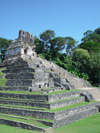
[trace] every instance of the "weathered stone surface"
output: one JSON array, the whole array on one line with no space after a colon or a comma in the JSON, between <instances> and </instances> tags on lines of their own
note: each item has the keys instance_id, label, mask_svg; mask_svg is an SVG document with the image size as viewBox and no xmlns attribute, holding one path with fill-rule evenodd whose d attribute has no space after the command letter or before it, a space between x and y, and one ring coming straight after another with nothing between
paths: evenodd
<instances>
[{"instance_id":1,"label":"weathered stone surface","mask_svg":"<svg viewBox=\"0 0 100 133\"><path fill-rule=\"evenodd\" d=\"M43 104L43 101L34 101L30 100L32 101L26 100L21 100L23 101L19 100L11 100L7 99L9 100L4 100L0 99L0 103L5 104L18 105L25 106L40 107L50 109L54 109L67 106L74 104L79 103L84 101L84 97L79 97L81 98L76 98L68 100L60 101L62 102L48 103L48 104L44 102Z\"/></svg>"},{"instance_id":2,"label":"weathered stone surface","mask_svg":"<svg viewBox=\"0 0 100 133\"><path fill-rule=\"evenodd\" d=\"M89 93L89 92L85 91L81 93L81 96L85 96L85 101L89 102L94 100L93 96Z\"/></svg>"},{"instance_id":3,"label":"weathered stone surface","mask_svg":"<svg viewBox=\"0 0 100 133\"><path fill-rule=\"evenodd\" d=\"M32 56L36 56L35 49L34 41L33 36L31 33L21 30L19 31L19 35L18 39L17 39L12 42L11 43L9 47L8 48L8 57L15 55L20 55L18 54L24 55L24 54Z\"/></svg>"},{"instance_id":4,"label":"weathered stone surface","mask_svg":"<svg viewBox=\"0 0 100 133\"><path fill-rule=\"evenodd\" d=\"M97 108L93 108L88 110L87 110L80 112L79 112L76 114L69 115L68 117L63 117L63 119L55 120L53 127L54 128L56 128L67 125L74 122L79 120L90 116L98 112Z\"/></svg>"},{"instance_id":5,"label":"weathered stone surface","mask_svg":"<svg viewBox=\"0 0 100 133\"><path fill-rule=\"evenodd\" d=\"M22 94L8 93L4 93L0 92L0 97L15 98L26 99L41 100L45 101L52 102L60 100L63 100L68 98L77 97L81 95L79 94L83 91L72 91L74 92L69 92L56 94L52 95L44 95L30 94Z\"/></svg>"},{"instance_id":6,"label":"weathered stone surface","mask_svg":"<svg viewBox=\"0 0 100 133\"><path fill-rule=\"evenodd\" d=\"M26 110L28 109L24 110L26 109L19 109L15 108L17 109L13 108L10 108L0 107L0 113L11 114L21 116L26 116L38 118L43 119L52 119L52 121L55 117L55 113L51 112L47 112L43 111L45 112L41 111L40 111Z\"/></svg>"},{"instance_id":7,"label":"weathered stone surface","mask_svg":"<svg viewBox=\"0 0 100 133\"><path fill-rule=\"evenodd\" d=\"M26 123L13 120L3 119L5 118L0 118L0 124L9 125L10 126L17 127L25 129L33 130L38 131L45 132L46 130L42 128L35 126L31 124Z\"/></svg>"},{"instance_id":8,"label":"weathered stone surface","mask_svg":"<svg viewBox=\"0 0 100 133\"><path fill-rule=\"evenodd\" d=\"M80 106L78 107L65 110L56 112L55 115L55 119L61 119L68 116L75 114L79 112L84 112L85 111L93 108L100 104L100 102L95 102L97 103L94 103L86 105Z\"/></svg>"}]
</instances>

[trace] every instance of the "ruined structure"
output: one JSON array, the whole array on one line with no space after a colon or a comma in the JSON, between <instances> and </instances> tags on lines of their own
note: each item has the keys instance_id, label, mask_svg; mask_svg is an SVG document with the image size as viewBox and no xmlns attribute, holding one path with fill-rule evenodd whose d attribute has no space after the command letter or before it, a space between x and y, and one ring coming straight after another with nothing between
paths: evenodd
<instances>
[{"instance_id":1,"label":"ruined structure","mask_svg":"<svg viewBox=\"0 0 100 133\"><path fill-rule=\"evenodd\" d=\"M92 115L100 111L100 102L95 102L92 95L86 91L82 90L75 90L78 89L92 86L89 83L83 79L77 78L72 74L67 72L67 71L53 63L46 60L40 59L42 58L37 57L34 49L35 47L33 38L31 34L27 32L20 30L18 39L12 42L8 49L8 58L4 62L0 64L0 101L0 124L4 124L13 126L27 129L40 131L44 132L52 128L57 128L74 122ZM30 120L32 119L34 124L31 124ZM75 104L74 109L70 106ZM38 123L41 123L41 127L39 127ZM81 102L81 107L80 105Z\"/></svg>"},{"instance_id":2,"label":"ruined structure","mask_svg":"<svg viewBox=\"0 0 100 133\"><path fill-rule=\"evenodd\" d=\"M24 55L24 54L32 56L36 56L35 47L34 43L33 34L30 33L22 30L19 31L19 35L18 39L14 40L10 45L8 48L8 57L11 56L16 55L20 55L18 54Z\"/></svg>"}]
</instances>

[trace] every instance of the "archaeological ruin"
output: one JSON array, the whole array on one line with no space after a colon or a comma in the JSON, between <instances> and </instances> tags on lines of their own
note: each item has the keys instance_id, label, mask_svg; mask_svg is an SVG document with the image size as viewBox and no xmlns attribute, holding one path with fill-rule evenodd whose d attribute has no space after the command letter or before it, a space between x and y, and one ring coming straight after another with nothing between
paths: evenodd
<instances>
[{"instance_id":1,"label":"archaeological ruin","mask_svg":"<svg viewBox=\"0 0 100 133\"><path fill-rule=\"evenodd\" d=\"M81 88L91 87L91 84L83 79L74 77L74 75L68 72L62 68L51 62L38 57L35 51L35 46L33 36L31 33L21 30L20 29L18 38L9 45L8 50L8 54L6 58L0 65L0 124L2 124L33 130L45 132L50 130L56 128L67 125L74 122L100 112L100 102L96 101L93 96L89 92L85 90L81 90Z\"/></svg>"}]
</instances>

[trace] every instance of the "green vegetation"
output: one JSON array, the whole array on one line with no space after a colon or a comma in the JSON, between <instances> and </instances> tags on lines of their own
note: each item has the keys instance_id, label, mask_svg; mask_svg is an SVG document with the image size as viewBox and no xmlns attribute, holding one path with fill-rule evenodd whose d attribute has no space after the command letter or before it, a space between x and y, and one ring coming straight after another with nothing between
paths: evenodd
<instances>
[{"instance_id":1,"label":"green vegetation","mask_svg":"<svg viewBox=\"0 0 100 133\"><path fill-rule=\"evenodd\" d=\"M5 125L0 124L0 132L3 133L39 133L41 132L29 130L25 129L21 129L16 127L13 127Z\"/></svg>"},{"instance_id":2,"label":"green vegetation","mask_svg":"<svg viewBox=\"0 0 100 133\"><path fill-rule=\"evenodd\" d=\"M0 116L5 116L14 117L12 118L16 117L16 118L20 117L21 119L25 119L29 120L27 119L32 120L36 120L45 121L54 122L54 120L48 119L43 119L31 117L26 116L28 117L24 116L18 116L10 114L8 114L0 113Z\"/></svg>"},{"instance_id":3,"label":"green vegetation","mask_svg":"<svg viewBox=\"0 0 100 133\"><path fill-rule=\"evenodd\" d=\"M87 30L83 35L85 36L80 40L83 42L77 45L75 45L79 42L77 41L71 37L67 36L68 37L55 37L55 32L51 30L47 30L40 34L40 39L36 37L35 36L34 41L37 47L36 50L39 55L44 59L51 60L58 65L64 68L65 69L67 69L67 71L72 73L77 77L84 78L84 79L89 81L92 85L97 86L99 86L100 84L100 45L100 27L94 30L95 31ZM63 50L66 53L62 53Z\"/></svg>"},{"instance_id":4,"label":"green vegetation","mask_svg":"<svg viewBox=\"0 0 100 133\"><path fill-rule=\"evenodd\" d=\"M39 95L37 94L46 95L53 95L61 93L71 92L76 91L81 91L78 89L74 89L72 90L68 90L56 91L49 93L45 94L41 94L41 92L36 92L22 91L0 91L0 93L8 93L21 94L35 94ZM6 80L6 79L5 78L5 80Z\"/></svg>"},{"instance_id":5,"label":"green vegetation","mask_svg":"<svg viewBox=\"0 0 100 133\"><path fill-rule=\"evenodd\" d=\"M7 79L0 79L0 87L5 87L7 82Z\"/></svg>"},{"instance_id":6,"label":"green vegetation","mask_svg":"<svg viewBox=\"0 0 100 133\"><path fill-rule=\"evenodd\" d=\"M65 132L70 133L100 133L100 116L97 112L97 114L91 116L87 118L80 120L69 125L64 126L53 130L52 132L55 133L67 133ZM21 129L14 127L9 126L0 124L0 132L3 133L14 133L12 132L17 133L39 133L41 132L29 130L25 129Z\"/></svg>"},{"instance_id":7,"label":"green vegetation","mask_svg":"<svg viewBox=\"0 0 100 133\"><path fill-rule=\"evenodd\" d=\"M0 93L8 93L21 94L41 94L41 92L35 92L23 91L0 91Z\"/></svg>"},{"instance_id":8,"label":"green vegetation","mask_svg":"<svg viewBox=\"0 0 100 133\"><path fill-rule=\"evenodd\" d=\"M78 89L74 89L72 90L68 90L56 91L49 93L45 94L48 95L52 95L59 94L63 93L76 91L81 91Z\"/></svg>"}]
</instances>

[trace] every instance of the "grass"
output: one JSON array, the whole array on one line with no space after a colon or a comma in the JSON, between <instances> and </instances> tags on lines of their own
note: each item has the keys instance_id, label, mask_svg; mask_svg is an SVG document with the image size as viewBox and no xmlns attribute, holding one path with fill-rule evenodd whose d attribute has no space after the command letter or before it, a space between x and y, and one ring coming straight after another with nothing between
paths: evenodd
<instances>
[{"instance_id":1,"label":"grass","mask_svg":"<svg viewBox=\"0 0 100 133\"><path fill-rule=\"evenodd\" d=\"M68 90L56 91L49 93L46 94L48 95L53 95L61 93L71 92L76 91L81 91L78 89L74 89L72 90Z\"/></svg>"},{"instance_id":2,"label":"grass","mask_svg":"<svg viewBox=\"0 0 100 133\"><path fill-rule=\"evenodd\" d=\"M7 83L7 79L0 79L0 87L5 87L6 83Z\"/></svg>"},{"instance_id":3,"label":"grass","mask_svg":"<svg viewBox=\"0 0 100 133\"><path fill-rule=\"evenodd\" d=\"M53 130L53 131L50 132L53 133L100 133L100 116L98 113L82 120L75 122L69 125L64 126ZM41 132L24 129L21 129L14 127L9 126L0 124L0 133L41 133Z\"/></svg>"},{"instance_id":4,"label":"grass","mask_svg":"<svg viewBox=\"0 0 100 133\"><path fill-rule=\"evenodd\" d=\"M5 74L4 73L0 71L0 79L3 79Z\"/></svg>"},{"instance_id":5,"label":"grass","mask_svg":"<svg viewBox=\"0 0 100 133\"><path fill-rule=\"evenodd\" d=\"M53 95L61 93L71 92L76 91L81 91L77 89L73 89L75 90L67 90L57 91L45 94L41 94L41 91L37 92L33 92L25 91L0 91L2 93L8 93L21 94L37 94L41 95L39 94L44 95ZM7 81L6 78L5 80ZM1 84L0 83L0 85L1 85Z\"/></svg>"},{"instance_id":6,"label":"grass","mask_svg":"<svg viewBox=\"0 0 100 133\"><path fill-rule=\"evenodd\" d=\"M33 117L23 116L19 116L11 114L8 114L0 113L0 116L4 116L2 115L13 117L19 117L25 119L23 118L27 119L38 120L43 121L54 122L54 120L48 119L37 118Z\"/></svg>"},{"instance_id":7,"label":"grass","mask_svg":"<svg viewBox=\"0 0 100 133\"><path fill-rule=\"evenodd\" d=\"M0 91L0 93L8 93L21 94L41 94L41 92L35 92L23 91Z\"/></svg>"}]
</instances>

